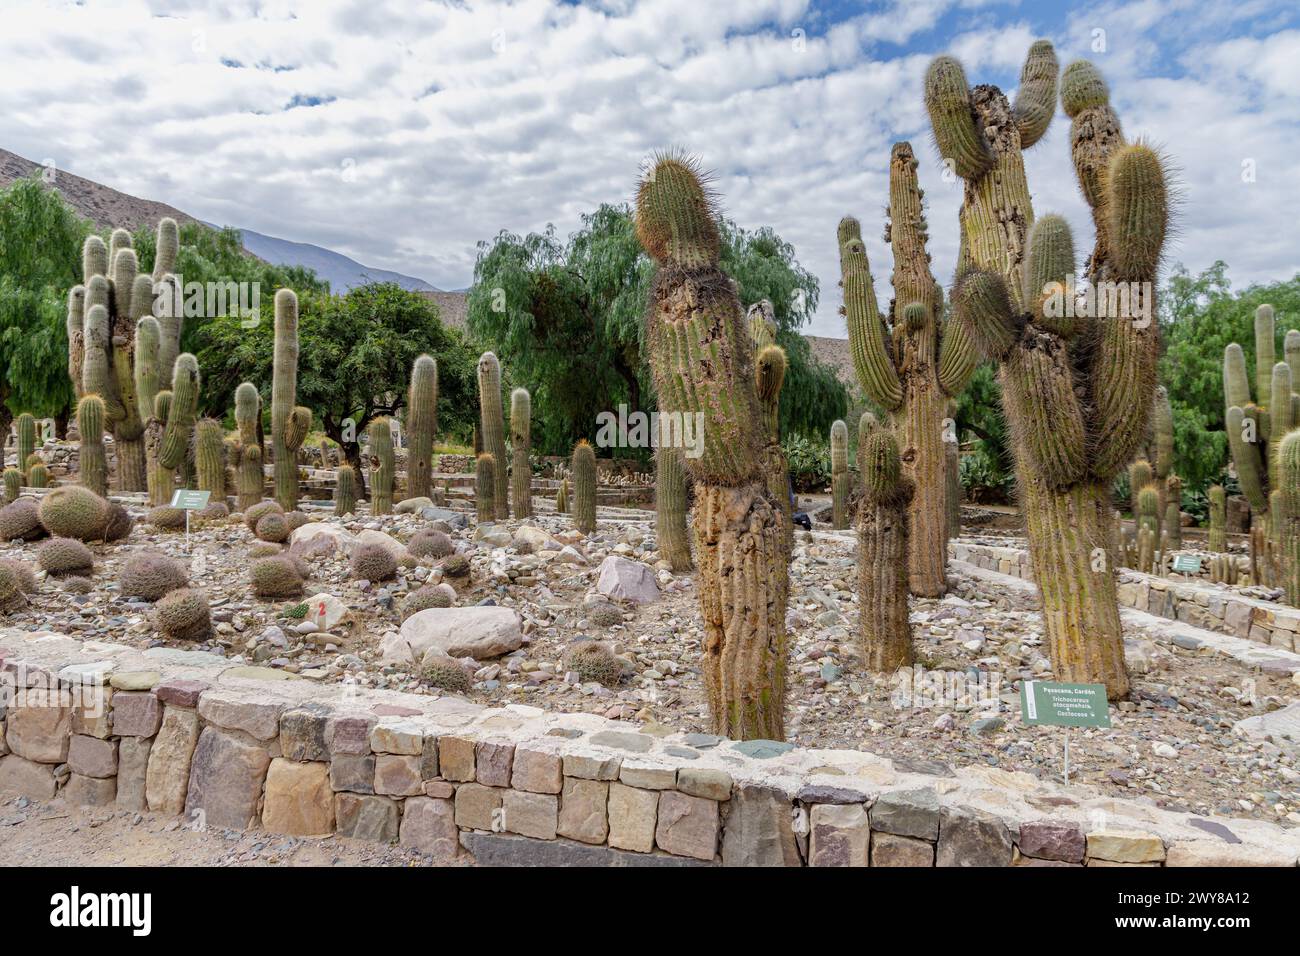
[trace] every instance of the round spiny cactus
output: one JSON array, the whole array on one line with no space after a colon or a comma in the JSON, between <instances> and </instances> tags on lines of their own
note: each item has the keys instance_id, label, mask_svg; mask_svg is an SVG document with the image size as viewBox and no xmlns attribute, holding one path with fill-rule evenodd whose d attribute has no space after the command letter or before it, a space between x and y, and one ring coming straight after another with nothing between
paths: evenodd
<instances>
[{"instance_id":1,"label":"round spiny cactus","mask_svg":"<svg viewBox=\"0 0 1300 956\"><path fill-rule=\"evenodd\" d=\"M48 534L40 520L39 506L36 500L31 498L20 498L0 509L0 541L6 542L14 540L36 540Z\"/></svg>"},{"instance_id":2,"label":"round spiny cactus","mask_svg":"<svg viewBox=\"0 0 1300 956\"><path fill-rule=\"evenodd\" d=\"M428 557L436 559L440 559L454 553L454 544L450 536L443 532L429 529L424 529L415 533L407 544L408 552L417 557Z\"/></svg>"},{"instance_id":3,"label":"round spiny cactus","mask_svg":"<svg viewBox=\"0 0 1300 956\"><path fill-rule=\"evenodd\" d=\"M623 672L623 662L604 644L592 641L582 641L573 645L566 657L566 667L577 674L581 683L596 682L608 687L614 687L621 681Z\"/></svg>"},{"instance_id":4,"label":"round spiny cactus","mask_svg":"<svg viewBox=\"0 0 1300 956\"><path fill-rule=\"evenodd\" d=\"M297 566L284 555L280 555L260 559L254 562L250 570L250 583L254 595L260 598L273 599L296 597L303 593L304 581Z\"/></svg>"},{"instance_id":5,"label":"round spiny cactus","mask_svg":"<svg viewBox=\"0 0 1300 956\"><path fill-rule=\"evenodd\" d=\"M587 613L587 618L593 625L605 628L623 624L624 620L621 610L611 603L603 602L591 606Z\"/></svg>"},{"instance_id":6,"label":"round spiny cactus","mask_svg":"<svg viewBox=\"0 0 1300 956\"><path fill-rule=\"evenodd\" d=\"M89 489L80 486L70 485L54 489L41 499L39 510L41 523L52 536L74 538L82 541L103 540L108 514L108 503Z\"/></svg>"},{"instance_id":7,"label":"round spiny cactus","mask_svg":"<svg viewBox=\"0 0 1300 956\"><path fill-rule=\"evenodd\" d=\"M186 510L165 505L150 509L146 514L145 521L157 529L165 531L174 531L183 530L186 526Z\"/></svg>"},{"instance_id":8,"label":"round spiny cactus","mask_svg":"<svg viewBox=\"0 0 1300 956\"><path fill-rule=\"evenodd\" d=\"M420 669L420 677L423 682L435 688L456 693L468 693L471 688L471 680L464 667L453 658L434 655L427 655Z\"/></svg>"},{"instance_id":9,"label":"round spiny cactus","mask_svg":"<svg viewBox=\"0 0 1300 956\"><path fill-rule=\"evenodd\" d=\"M415 613L432 608L445 608L453 606L455 602L455 591L448 585L425 585L412 592L403 602L400 609L401 619L404 621Z\"/></svg>"},{"instance_id":10,"label":"round spiny cactus","mask_svg":"<svg viewBox=\"0 0 1300 956\"><path fill-rule=\"evenodd\" d=\"M0 559L0 569L7 569L16 587L24 594L36 594L39 590L39 585L35 573L27 562L15 559Z\"/></svg>"},{"instance_id":11,"label":"round spiny cactus","mask_svg":"<svg viewBox=\"0 0 1300 956\"><path fill-rule=\"evenodd\" d=\"M75 575L85 576L93 572L93 553L81 541L68 538L55 537L42 544L37 551L37 562L39 567L53 577L58 578Z\"/></svg>"},{"instance_id":12,"label":"round spiny cactus","mask_svg":"<svg viewBox=\"0 0 1300 956\"><path fill-rule=\"evenodd\" d=\"M284 515L284 510L277 501L269 499L257 503L245 508L243 515L244 521L250 532L256 533L257 524L265 515L273 513Z\"/></svg>"},{"instance_id":13,"label":"round spiny cactus","mask_svg":"<svg viewBox=\"0 0 1300 956\"><path fill-rule=\"evenodd\" d=\"M19 612L27 608L29 602L23 590L20 575L14 568L6 564L0 564L0 613L6 614Z\"/></svg>"},{"instance_id":14,"label":"round spiny cactus","mask_svg":"<svg viewBox=\"0 0 1300 956\"><path fill-rule=\"evenodd\" d=\"M186 641L204 641L213 635L208 599L202 591L186 588L169 592L155 604L154 615L155 628L168 639Z\"/></svg>"},{"instance_id":15,"label":"round spiny cactus","mask_svg":"<svg viewBox=\"0 0 1300 956\"><path fill-rule=\"evenodd\" d=\"M359 544L353 551L350 561L350 573L353 578L373 582L378 582L396 578L398 565L395 557L384 545L376 543Z\"/></svg>"},{"instance_id":16,"label":"round spiny cactus","mask_svg":"<svg viewBox=\"0 0 1300 956\"><path fill-rule=\"evenodd\" d=\"M124 565L119 580L119 590L124 595L138 597L154 603L168 593L188 586L188 577L184 567L177 561L164 554L153 552L145 552L131 556Z\"/></svg>"}]
</instances>

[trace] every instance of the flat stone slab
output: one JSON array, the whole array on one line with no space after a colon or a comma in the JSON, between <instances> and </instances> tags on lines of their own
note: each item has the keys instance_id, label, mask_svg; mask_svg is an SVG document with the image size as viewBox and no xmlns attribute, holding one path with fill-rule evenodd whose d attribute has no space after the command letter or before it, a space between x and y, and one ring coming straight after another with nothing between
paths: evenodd
<instances>
[{"instance_id":1,"label":"flat stone slab","mask_svg":"<svg viewBox=\"0 0 1300 956\"><path fill-rule=\"evenodd\" d=\"M149 691L162 680L162 674L156 671L127 671L113 673L109 679L110 686L116 690L129 691Z\"/></svg>"},{"instance_id":2,"label":"flat stone slab","mask_svg":"<svg viewBox=\"0 0 1300 956\"><path fill-rule=\"evenodd\" d=\"M480 866L518 866L541 867L564 866L618 867L665 867L714 866L714 862L654 853L641 853L588 845L562 840L541 840L518 836L465 832L460 837L462 845L472 854Z\"/></svg>"},{"instance_id":3,"label":"flat stone slab","mask_svg":"<svg viewBox=\"0 0 1300 956\"><path fill-rule=\"evenodd\" d=\"M1281 709L1268 713L1243 719L1234 724L1234 731L1253 739L1265 739L1272 736L1288 738L1300 744L1300 702L1294 702Z\"/></svg>"}]
</instances>

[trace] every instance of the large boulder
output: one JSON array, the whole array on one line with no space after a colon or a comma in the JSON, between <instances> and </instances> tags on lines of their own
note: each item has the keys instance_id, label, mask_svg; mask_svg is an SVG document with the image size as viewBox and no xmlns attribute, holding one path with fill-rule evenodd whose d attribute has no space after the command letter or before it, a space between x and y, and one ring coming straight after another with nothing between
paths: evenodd
<instances>
[{"instance_id":1,"label":"large boulder","mask_svg":"<svg viewBox=\"0 0 1300 956\"><path fill-rule=\"evenodd\" d=\"M429 649L434 648L453 658L470 657L480 660L497 657L515 650L522 645L521 619L513 609L494 606L473 606L469 607L429 608L415 613L402 624L400 632L385 639L381 645L382 663L413 664L420 662Z\"/></svg>"},{"instance_id":2,"label":"large boulder","mask_svg":"<svg viewBox=\"0 0 1300 956\"><path fill-rule=\"evenodd\" d=\"M357 533L351 547L357 547L368 544L377 544L384 548L395 560L400 561L407 556L407 549L403 544L384 532L373 529L365 529Z\"/></svg>"},{"instance_id":3,"label":"large boulder","mask_svg":"<svg viewBox=\"0 0 1300 956\"><path fill-rule=\"evenodd\" d=\"M425 495L402 500L396 504L393 509L396 514L414 514L427 507L432 507L435 503Z\"/></svg>"},{"instance_id":4,"label":"large boulder","mask_svg":"<svg viewBox=\"0 0 1300 956\"><path fill-rule=\"evenodd\" d=\"M337 551L350 552L356 541L356 537L339 525L326 522L311 522L297 528L290 534L289 543L294 553L317 555L321 556Z\"/></svg>"},{"instance_id":5,"label":"large boulder","mask_svg":"<svg viewBox=\"0 0 1300 956\"><path fill-rule=\"evenodd\" d=\"M600 566L596 589L612 599L631 601L635 603L645 603L657 600L661 594L653 571L649 566L618 555L609 555Z\"/></svg>"}]
</instances>

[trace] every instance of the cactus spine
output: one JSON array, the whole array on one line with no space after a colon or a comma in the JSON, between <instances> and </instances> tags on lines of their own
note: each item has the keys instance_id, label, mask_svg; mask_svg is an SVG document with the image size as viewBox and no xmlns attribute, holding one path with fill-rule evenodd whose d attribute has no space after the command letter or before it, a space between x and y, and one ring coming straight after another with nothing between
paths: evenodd
<instances>
[{"instance_id":1,"label":"cactus spine","mask_svg":"<svg viewBox=\"0 0 1300 956\"><path fill-rule=\"evenodd\" d=\"M479 524L489 524L495 520L496 510L494 498L496 489L495 466L495 457L486 451L478 455L476 461L475 490L476 517Z\"/></svg>"},{"instance_id":2,"label":"cactus spine","mask_svg":"<svg viewBox=\"0 0 1300 956\"><path fill-rule=\"evenodd\" d=\"M695 484L694 530L701 610L705 631L702 668L715 733L735 739L783 739L787 642L785 626L789 568L778 507L768 490L761 452L767 439L755 384L752 351L732 281L719 269L720 241L715 208L692 160L666 154L639 184L636 213L636 235L657 267L649 299L646 341L661 407L703 416L703 453L684 462Z\"/></svg>"},{"instance_id":3,"label":"cactus spine","mask_svg":"<svg viewBox=\"0 0 1300 956\"><path fill-rule=\"evenodd\" d=\"M16 424L17 436L17 461L20 468L26 469L26 464L35 452L36 436L36 425L34 417L29 413L23 413L18 416Z\"/></svg>"},{"instance_id":4,"label":"cactus spine","mask_svg":"<svg viewBox=\"0 0 1300 956\"><path fill-rule=\"evenodd\" d=\"M960 219L968 266L963 268L952 297L960 322L987 360L998 363L1003 409L1010 425L1021 504L1025 514L1034 573L1042 599L1050 657L1057 680L1105 684L1112 700L1128 695L1115 574L1107 555L1116 536L1108 488L1146 434L1156 386L1157 322L1126 315L1073 319L1060 308L1076 264L1067 223L1056 215L1035 221L1021 152L1046 131L1056 59L1050 43L1039 40L1030 49L1015 107L995 86L968 87L962 66L948 55L932 60L925 81L925 100L940 153L952 159L965 183ZM1149 305L1169 219L1164 161L1146 145L1126 143L1101 76L1092 64L1078 60L1061 75L1061 102L1072 121L1071 148L1078 181L1093 213L1096 241L1087 269L1088 281L1134 284Z\"/></svg>"},{"instance_id":5,"label":"cactus spine","mask_svg":"<svg viewBox=\"0 0 1300 956\"><path fill-rule=\"evenodd\" d=\"M573 450L571 465L573 476L573 524L578 531L588 535L594 533L596 528L597 469L594 448L584 440L579 441Z\"/></svg>"},{"instance_id":6,"label":"cactus spine","mask_svg":"<svg viewBox=\"0 0 1300 956\"><path fill-rule=\"evenodd\" d=\"M356 482L355 473L351 465L345 463L336 469L336 481L334 498L335 506L335 515L340 516L355 513L356 509Z\"/></svg>"},{"instance_id":7,"label":"cactus spine","mask_svg":"<svg viewBox=\"0 0 1300 956\"><path fill-rule=\"evenodd\" d=\"M104 498L107 493L107 460L104 439L105 409L102 399L96 395L86 395L79 402L77 408L77 424L80 437L79 466L81 484Z\"/></svg>"},{"instance_id":8,"label":"cactus spine","mask_svg":"<svg viewBox=\"0 0 1300 956\"><path fill-rule=\"evenodd\" d=\"M50 486L50 476L47 466L35 454L29 462L28 473L28 483L31 488L45 488Z\"/></svg>"},{"instance_id":9,"label":"cactus spine","mask_svg":"<svg viewBox=\"0 0 1300 956\"><path fill-rule=\"evenodd\" d=\"M892 672L913 663L913 649L908 610L908 503L912 495L912 483L901 471L896 438L887 428L876 426L869 431L860 450L862 500L858 508L860 637L862 653L867 667L875 672Z\"/></svg>"},{"instance_id":10,"label":"cactus spine","mask_svg":"<svg viewBox=\"0 0 1300 956\"><path fill-rule=\"evenodd\" d=\"M931 272L926 244L928 236L914 153L908 142L898 142L891 151L889 221L885 231L895 259L892 280L895 295L887 317L880 314L859 221L848 216L840 221L838 235L845 314L856 377L864 392L887 412L898 435L905 472L913 482L914 494L910 504L909 580L913 595L936 597L946 593L945 561L948 532L945 432L946 403L960 394L975 369L977 355L970 339L956 323L942 323L943 293Z\"/></svg>"},{"instance_id":11,"label":"cactus spine","mask_svg":"<svg viewBox=\"0 0 1300 956\"><path fill-rule=\"evenodd\" d=\"M661 559L668 561L674 571L683 572L692 569L692 560L686 522L686 475L681 447L665 444L656 449L655 456L656 473L655 482L656 527L657 545Z\"/></svg>"},{"instance_id":12,"label":"cactus spine","mask_svg":"<svg viewBox=\"0 0 1300 956\"><path fill-rule=\"evenodd\" d=\"M194 454L196 464L198 488L209 492L211 501L215 503L226 504L226 451L225 432L220 422L206 417L195 425Z\"/></svg>"},{"instance_id":13,"label":"cactus spine","mask_svg":"<svg viewBox=\"0 0 1300 956\"><path fill-rule=\"evenodd\" d=\"M479 391L481 431L484 451L493 456L494 462L500 463L495 472L494 503L498 520L511 517L508 496L508 477L506 466L507 461L504 436L501 383L501 371L498 359L492 352L484 352L478 363L478 387Z\"/></svg>"},{"instance_id":14,"label":"cactus spine","mask_svg":"<svg viewBox=\"0 0 1300 956\"><path fill-rule=\"evenodd\" d=\"M1208 549L1216 554L1227 551L1226 530L1226 491L1221 485L1213 485L1208 489L1209 517Z\"/></svg>"},{"instance_id":15,"label":"cactus spine","mask_svg":"<svg viewBox=\"0 0 1300 956\"><path fill-rule=\"evenodd\" d=\"M236 447L236 479L239 511L243 512L262 500L264 488L263 453L259 432L261 422L262 404L257 388L251 383L243 382L235 390L235 418L238 429L238 443Z\"/></svg>"},{"instance_id":16,"label":"cactus spine","mask_svg":"<svg viewBox=\"0 0 1300 956\"><path fill-rule=\"evenodd\" d=\"M532 468L530 463L531 401L529 392L523 388L515 388L511 394L511 414L510 419L512 456L511 475L511 497L513 501L515 517L522 518L532 516L531 491Z\"/></svg>"},{"instance_id":17,"label":"cactus spine","mask_svg":"<svg viewBox=\"0 0 1300 956\"><path fill-rule=\"evenodd\" d=\"M831 483L832 491L832 524L834 529L841 530L849 528L849 514L850 480L848 468L848 436L846 424L841 420L836 420L832 425L830 432Z\"/></svg>"},{"instance_id":18,"label":"cactus spine","mask_svg":"<svg viewBox=\"0 0 1300 956\"><path fill-rule=\"evenodd\" d=\"M413 364L409 388L407 419L408 457L408 484L407 493L409 497L432 497L432 457L437 423L438 369L436 361L428 355L420 355Z\"/></svg>"},{"instance_id":19,"label":"cactus spine","mask_svg":"<svg viewBox=\"0 0 1300 956\"><path fill-rule=\"evenodd\" d=\"M391 513L393 505L393 493L395 474L394 451L391 424L389 418L376 418L370 422L368 428L371 483L372 513L378 515Z\"/></svg>"},{"instance_id":20,"label":"cactus spine","mask_svg":"<svg viewBox=\"0 0 1300 956\"><path fill-rule=\"evenodd\" d=\"M297 453L311 427L311 411L295 404L299 349L298 336L298 301L295 293L288 289L279 289L275 297L275 328L272 393L272 431L275 493L276 499L285 511L296 510L299 491Z\"/></svg>"},{"instance_id":21,"label":"cactus spine","mask_svg":"<svg viewBox=\"0 0 1300 956\"><path fill-rule=\"evenodd\" d=\"M750 307L747 314L747 324L754 349L755 385L766 429L766 441L763 451L764 470L769 491L780 513L783 544L789 552L793 545L793 526L788 465L780 443L780 397L788 365L787 354L776 342L775 312L771 302L764 298Z\"/></svg>"},{"instance_id":22,"label":"cactus spine","mask_svg":"<svg viewBox=\"0 0 1300 956\"><path fill-rule=\"evenodd\" d=\"M1265 304L1257 308L1254 322L1256 357L1256 399L1252 400L1244 353L1240 345L1232 343L1225 348L1223 373L1226 410L1226 429L1230 452L1242 491L1250 503L1252 515L1252 559L1256 584L1274 585L1277 571L1265 542L1272 537L1271 491L1277 488L1279 443L1296 423L1298 398L1295 392L1294 364L1300 365L1300 334L1293 330L1287 332L1284 344L1287 361L1275 363L1275 320L1273 306ZM1265 545L1257 552L1255 544Z\"/></svg>"}]
</instances>

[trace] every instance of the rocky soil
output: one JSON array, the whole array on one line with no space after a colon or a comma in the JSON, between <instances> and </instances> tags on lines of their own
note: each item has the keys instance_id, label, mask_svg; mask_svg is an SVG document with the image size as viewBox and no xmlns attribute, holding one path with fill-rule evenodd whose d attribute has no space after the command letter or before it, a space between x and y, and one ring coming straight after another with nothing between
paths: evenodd
<instances>
[{"instance_id":1,"label":"rocky soil","mask_svg":"<svg viewBox=\"0 0 1300 956\"><path fill-rule=\"evenodd\" d=\"M252 598L247 582L253 536L238 520L198 527L186 555L184 533L162 533L141 524L122 545L97 548L93 585L84 592L47 579L28 610L10 615L3 624L150 647L167 645L154 629L148 603L121 594L116 580L129 554L156 549L186 560L192 583L208 592L218 632L212 641L188 646L313 680L431 693L406 652L399 608L409 591L443 577L436 561L406 559L395 581L372 583L350 579L346 551L354 534L389 535L398 549L415 532L441 520L472 565L471 581L458 587L456 606L499 605L517 610L522 620L519 649L494 659L466 662L474 676L469 696L480 703L517 703L638 720L652 733L658 726L707 733L707 713L697 664L702 638L691 574L673 574L655 553L652 513L603 508L598 533L585 538L557 514L475 528L464 514L429 508L420 514L321 520L344 532L334 553L312 557L308 591L331 597L272 602ZM1064 730L1019 725L1019 680L1050 677L1034 592L955 565L947 598L912 602L919 668L903 676L866 673L857 654L854 540L850 534L799 532L791 572L788 738L804 746L862 748L932 772L976 762L1048 777L1061 774ZM1158 631L1131 626L1128 639L1135 694L1112 713L1112 729L1070 731L1071 781L1188 812L1247 816L1300 826L1300 764L1292 741L1249 738L1233 729L1237 722L1300 700L1300 685L1284 675L1265 673L1203 647L1181 646ZM613 688L579 681L565 663L575 641L604 641L624 660L624 679ZM622 623L597 625L592 610L611 601L599 588L602 563L612 556L604 587L613 588ZM301 614L323 600L347 614L326 629ZM0 547L0 556L33 559L34 545Z\"/></svg>"}]
</instances>

